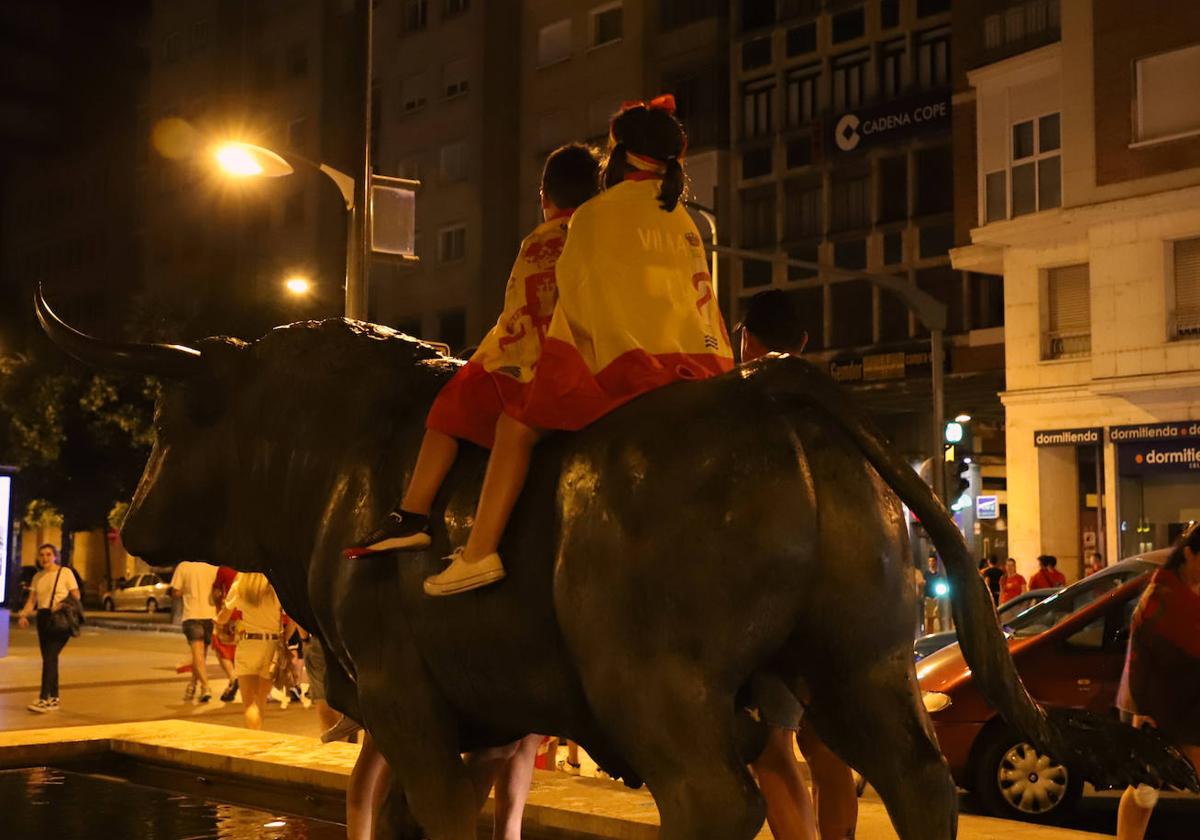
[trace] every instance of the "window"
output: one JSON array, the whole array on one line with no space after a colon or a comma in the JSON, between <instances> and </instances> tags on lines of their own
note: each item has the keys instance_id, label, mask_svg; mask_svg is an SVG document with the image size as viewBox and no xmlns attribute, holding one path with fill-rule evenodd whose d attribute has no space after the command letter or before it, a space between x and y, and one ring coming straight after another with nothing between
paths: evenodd
<instances>
[{"instance_id":1,"label":"window","mask_svg":"<svg viewBox=\"0 0 1200 840\"><path fill-rule=\"evenodd\" d=\"M466 314L464 309L455 309L438 314L438 340L448 345L454 350L461 350L466 344Z\"/></svg>"},{"instance_id":2,"label":"window","mask_svg":"<svg viewBox=\"0 0 1200 840\"><path fill-rule=\"evenodd\" d=\"M772 39L769 35L747 41L742 46L742 70L750 70L770 64L772 59Z\"/></svg>"},{"instance_id":3,"label":"window","mask_svg":"<svg viewBox=\"0 0 1200 840\"><path fill-rule=\"evenodd\" d=\"M891 265L903 262L903 239L901 231L891 231L885 233L883 237L883 260L885 264Z\"/></svg>"},{"instance_id":4,"label":"window","mask_svg":"<svg viewBox=\"0 0 1200 840\"><path fill-rule=\"evenodd\" d=\"M778 20L784 22L799 17L812 17L818 15L827 0L778 0L777 9Z\"/></svg>"},{"instance_id":5,"label":"window","mask_svg":"<svg viewBox=\"0 0 1200 840\"><path fill-rule=\"evenodd\" d=\"M401 101L404 114L423 108L426 104L426 95L427 76L423 73L405 78L401 85Z\"/></svg>"},{"instance_id":6,"label":"window","mask_svg":"<svg viewBox=\"0 0 1200 840\"><path fill-rule=\"evenodd\" d=\"M439 231L439 245L438 250L440 262L449 262L463 259L465 255L466 237L466 227L462 225L444 228Z\"/></svg>"},{"instance_id":7,"label":"window","mask_svg":"<svg viewBox=\"0 0 1200 840\"><path fill-rule=\"evenodd\" d=\"M621 3L616 3L593 9L590 14L591 26L591 47L597 47L620 40L622 36L623 24L623 9Z\"/></svg>"},{"instance_id":8,"label":"window","mask_svg":"<svg viewBox=\"0 0 1200 840\"><path fill-rule=\"evenodd\" d=\"M815 120L818 109L817 92L821 69L820 64L816 64L790 71L786 79L786 118L788 127L797 127L810 123Z\"/></svg>"},{"instance_id":9,"label":"window","mask_svg":"<svg viewBox=\"0 0 1200 840\"><path fill-rule=\"evenodd\" d=\"M162 64L169 64L179 60L181 53L184 38L182 32L172 32L165 37L162 43L160 53L160 60Z\"/></svg>"},{"instance_id":10,"label":"window","mask_svg":"<svg viewBox=\"0 0 1200 840\"><path fill-rule=\"evenodd\" d=\"M427 0L404 0L401 19L402 32L412 32L425 29L427 24Z\"/></svg>"},{"instance_id":11,"label":"window","mask_svg":"<svg viewBox=\"0 0 1200 840\"><path fill-rule=\"evenodd\" d=\"M972 291L973 317L970 325L971 329L981 329L1002 326L1004 322L1004 308L1003 277L998 275L971 273L968 275Z\"/></svg>"},{"instance_id":12,"label":"window","mask_svg":"<svg viewBox=\"0 0 1200 840\"><path fill-rule=\"evenodd\" d=\"M466 12L469 8L470 0L443 0L443 17L448 18Z\"/></svg>"},{"instance_id":13,"label":"window","mask_svg":"<svg viewBox=\"0 0 1200 840\"><path fill-rule=\"evenodd\" d=\"M950 0L917 0L917 17L924 17L948 11L950 10L951 4Z\"/></svg>"},{"instance_id":14,"label":"window","mask_svg":"<svg viewBox=\"0 0 1200 840\"><path fill-rule=\"evenodd\" d=\"M919 34L917 38L918 61L917 82L923 88L943 87L949 84L949 66L950 26L945 26Z\"/></svg>"},{"instance_id":15,"label":"window","mask_svg":"<svg viewBox=\"0 0 1200 840\"><path fill-rule=\"evenodd\" d=\"M468 59L460 59L446 64L443 69L443 93L446 98L450 98L464 94L468 91Z\"/></svg>"},{"instance_id":16,"label":"window","mask_svg":"<svg viewBox=\"0 0 1200 840\"><path fill-rule=\"evenodd\" d=\"M804 242L792 243L787 250L787 255L789 259L813 263L819 263L820 242L816 239ZM818 277L818 272L811 268L792 265L787 266L787 280L793 282ZM816 320L817 324L816 329L809 329L810 335L821 332L823 319L822 308L823 292L821 288L811 286L810 290L816 292Z\"/></svg>"},{"instance_id":17,"label":"window","mask_svg":"<svg viewBox=\"0 0 1200 840\"><path fill-rule=\"evenodd\" d=\"M771 26L775 23L775 0L742 0L742 30L746 31Z\"/></svg>"},{"instance_id":18,"label":"window","mask_svg":"<svg viewBox=\"0 0 1200 840\"><path fill-rule=\"evenodd\" d=\"M953 155L950 145L918 150L915 155L916 177L916 206L915 211L917 215L927 215L953 211Z\"/></svg>"},{"instance_id":19,"label":"window","mask_svg":"<svg viewBox=\"0 0 1200 840\"><path fill-rule=\"evenodd\" d=\"M819 237L822 232L822 189L820 184L788 183L785 188L785 239L789 241Z\"/></svg>"},{"instance_id":20,"label":"window","mask_svg":"<svg viewBox=\"0 0 1200 840\"><path fill-rule=\"evenodd\" d=\"M786 148L786 168L791 169L809 165L813 162L813 145L810 137L802 137L788 142Z\"/></svg>"},{"instance_id":21,"label":"window","mask_svg":"<svg viewBox=\"0 0 1200 840\"><path fill-rule=\"evenodd\" d=\"M765 260L746 259L741 261L742 269L742 288L754 288L770 285L772 280L772 263Z\"/></svg>"},{"instance_id":22,"label":"window","mask_svg":"<svg viewBox=\"0 0 1200 840\"><path fill-rule=\"evenodd\" d=\"M293 78L302 78L308 74L308 52L304 43L290 45L287 50L285 56L285 70L288 77Z\"/></svg>"},{"instance_id":23,"label":"window","mask_svg":"<svg viewBox=\"0 0 1200 840\"><path fill-rule=\"evenodd\" d=\"M906 41L902 38L885 43L882 47L880 58L880 72L879 88L882 98L891 99L899 96L903 88L904 68L906 52Z\"/></svg>"},{"instance_id":24,"label":"window","mask_svg":"<svg viewBox=\"0 0 1200 840\"><path fill-rule=\"evenodd\" d=\"M871 285L865 281L845 281L831 284L829 288L832 310L831 327L832 325L831 347L853 347L869 345L872 341L872 301L873 295Z\"/></svg>"},{"instance_id":25,"label":"window","mask_svg":"<svg viewBox=\"0 0 1200 840\"><path fill-rule=\"evenodd\" d=\"M772 170L772 149L770 146L745 151L742 156L742 175L743 179L758 177L770 174Z\"/></svg>"},{"instance_id":26,"label":"window","mask_svg":"<svg viewBox=\"0 0 1200 840\"><path fill-rule=\"evenodd\" d=\"M287 133L287 144L290 149L300 151L304 149L307 132L306 121L306 117L299 117L289 122Z\"/></svg>"},{"instance_id":27,"label":"window","mask_svg":"<svg viewBox=\"0 0 1200 840\"><path fill-rule=\"evenodd\" d=\"M869 204L869 191L870 177L864 176L834 180L831 189L831 230L840 231L868 227L870 223Z\"/></svg>"},{"instance_id":28,"label":"window","mask_svg":"<svg viewBox=\"0 0 1200 840\"><path fill-rule=\"evenodd\" d=\"M1011 217L1061 206L1061 158L1060 115L1055 113L1013 125L1012 132L1010 183L1011 199Z\"/></svg>"},{"instance_id":29,"label":"window","mask_svg":"<svg viewBox=\"0 0 1200 840\"><path fill-rule=\"evenodd\" d=\"M924 291L947 305L947 333L960 333L964 331L964 285L962 272L945 265L917 270L916 274L917 286ZM923 334L928 334L926 329Z\"/></svg>"},{"instance_id":30,"label":"window","mask_svg":"<svg viewBox=\"0 0 1200 840\"><path fill-rule=\"evenodd\" d=\"M861 270L866 268L866 240L862 238L833 242L834 265L840 268L852 270Z\"/></svg>"},{"instance_id":31,"label":"window","mask_svg":"<svg viewBox=\"0 0 1200 840\"><path fill-rule=\"evenodd\" d=\"M723 65L711 65L679 78L666 80L665 88L674 93L676 104L676 116L684 125L691 147L698 149L714 145L727 146L729 86L728 69Z\"/></svg>"},{"instance_id":32,"label":"window","mask_svg":"<svg viewBox=\"0 0 1200 840\"><path fill-rule=\"evenodd\" d=\"M788 29L786 35L786 53L789 58L815 51L817 47L817 29L814 21Z\"/></svg>"},{"instance_id":33,"label":"window","mask_svg":"<svg viewBox=\"0 0 1200 840\"><path fill-rule=\"evenodd\" d=\"M210 26L208 20L200 20L193 23L189 29L189 42L188 46L189 54L195 54L202 51L207 45L211 37Z\"/></svg>"},{"instance_id":34,"label":"window","mask_svg":"<svg viewBox=\"0 0 1200 840\"><path fill-rule=\"evenodd\" d=\"M891 222L905 220L908 216L908 184L907 155L898 155L880 159L879 195L880 222Z\"/></svg>"},{"instance_id":35,"label":"window","mask_svg":"<svg viewBox=\"0 0 1200 840\"><path fill-rule=\"evenodd\" d=\"M880 21L882 29L888 29L893 28L899 25L900 17L900 5L899 0L881 0L880 9Z\"/></svg>"},{"instance_id":36,"label":"window","mask_svg":"<svg viewBox=\"0 0 1200 840\"><path fill-rule=\"evenodd\" d=\"M954 227L952 223L924 225L919 230L918 244L919 258L924 259L934 257L945 256L954 245Z\"/></svg>"},{"instance_id":37,"label":"window","mask_svg":"<svg viewBox=\"0 0 1200 840\"><path fill-rule=\"evenodd\" d=\"M1048 360L1090 354L1090 292L1089 269L1087 263L1049 269L1046 273L1046 330L1044 338L1043 358Z\"/></svg>"},{"instance_id":38,"label":"window","mask_svg":"<svg viewBox=\"0 0 1200 840\"><path fill-rule=\"evenodd\" d=\"M743 136L747 138L765 136L772 131L772 110L771 103L774 86L774 79L769 77L744 84L743 90Z\"/></svg>"},{"instance_id":39,"label":"window","mask_svg":"<svg viewBox=\"0 0 1200 840\"><path fill-rule=\"evenodd\" d=\"M463 180L467 175L466 156L466 142L461 141L440 147L440 169L443 178L448 181Z\"/></svg>"},{"instance_id":40,"label":"window","mask_svg":"<svg viewBox=\"0 0 1200 840\"><path fill-rule=\"evenodd\" d=\"M570 19L564 19L542 27L539 31L537 45L537 63L539 67L545 66L569 59L571 55L571 41L572 35Z\"/></svg>"},{"instance_id":41,"label":"window","mask_svg":"<svg viewBox=\"0 0 1200 840\"><path fill-rule=\"evenodd\" d=\"M863 7L858 8L832 15L832 43L836 44L862 37L865 31L865 16Z\"/></svg>"},{"instance_id":42,"label":"window","mask_svg":"<svg viewBox=\"0 0 1200 840\"><path fill-rule=\"evenodd\" d=\"M773 187L742 193L742 234L741 241L743 246L753 248L773 246L777 243L775 213L775 192Z\"/></svg>"},{"instance_id":43,"label":"window","mask_svg":"<svg viewBox=\"0 0 1200 840\"><path fill-rule=\"evenodd\" d=\"M986 174L985 181L985 223L1007 219L1006 171L1001 170Z\"/></svg>"},{"instance_id":44,"label":"window","mask_svg":"<svg viewBox=\"0 0 1200 840\"><path fill-rule=\"evenodd\" d=\"M1135 111L1134 140L1140 142L1168 139L1200 132L1200 99L1195 92L1196 80L1200 78L1200 43L1189 47L1138 60L1135 64Z\"/></svg>"},{"instance_id":45,"label":"window","mask_svg":"<svg viewBox=\"0 0 1200 840\"><path fill-rule=\"evenodd\" d=\"M1177 338L1200 338L1200 237L1171 243L1172 270L1174 285L1173 335Z\"/></svg>"},{"instance_id":46,"label":"window","mask_svg":"<svg viewBox=\"0 0 1200 840\"><path fill-rule=\"evenodd\" d=\"M866 67L870 53L865 50L833 58L833 108L836 114L859 107L863 104Z\"/></svg>"},{"instance_id":47,"label":"window","mask_svg":"<svg viewBox=\"0 0 1200 840\"><path fill-rule=\"evenodd\" d=\"M669 31L718 14L718 3L724 0L660 0L659 6L660 12L660 30Z\"/></svg>"}]
</instances>

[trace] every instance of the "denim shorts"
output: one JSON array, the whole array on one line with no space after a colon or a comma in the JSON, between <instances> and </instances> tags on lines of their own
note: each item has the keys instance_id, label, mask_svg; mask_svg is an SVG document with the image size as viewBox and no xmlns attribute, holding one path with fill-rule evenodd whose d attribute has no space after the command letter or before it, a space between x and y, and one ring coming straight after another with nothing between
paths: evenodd
<instances>
[{"instance_id":1,"label":"denim shorts","mask_svg":"<svg viewBox=\"0 0 1200 840\"><path fill-rule=\"evenodd\" d=\"M182 621L182 629L186 639L190 642L202 641L206 646L212 644L213 628L214 623L212 619L191 619Z\"/></svg>"}]
</instances>

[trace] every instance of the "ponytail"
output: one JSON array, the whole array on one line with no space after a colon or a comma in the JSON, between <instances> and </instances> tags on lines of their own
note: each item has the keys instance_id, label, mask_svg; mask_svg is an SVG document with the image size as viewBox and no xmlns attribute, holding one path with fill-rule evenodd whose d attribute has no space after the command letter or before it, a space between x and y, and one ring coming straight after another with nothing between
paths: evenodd
<instances>
[{"instance_id":1,"label":"ponytail","mask_svg":"<svg viewBox=\"0 0 1200 840\"><path fill-rule=\"evenodd\" d=\"M674 210L683 195L685 185L683 168L677 157L671 156L666 162L666 167L661 184L661 188L658 197L662 209L669 212Z\"/></svg>"},{"instance_id":2,"label":"ponytail","mask_svg":"<svg viewBox=\"0 0 1200 840\"><path fill-rule=\"evenodd\" d=\"M604 163L602 177L603 188L607 189L619 184L624 178L629 168L626 156L626 145L622 142L617 142L611 149Z\"/></svg>"}]
</instances>

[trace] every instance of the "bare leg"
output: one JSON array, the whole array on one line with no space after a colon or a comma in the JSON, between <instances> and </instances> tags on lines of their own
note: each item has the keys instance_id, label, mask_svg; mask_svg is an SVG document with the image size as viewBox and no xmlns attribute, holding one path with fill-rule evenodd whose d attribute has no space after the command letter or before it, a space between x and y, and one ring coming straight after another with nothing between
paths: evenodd
<instances>
[{"instance_id":1,"label":"bare leg","mask_svg":"<svg viewBox=\"0 0 1200 840\"><path fill-rule=\"evenodd\" d=\"M391 771L386 761L378 751L369 735L364 734L362 746L349 780L346 799L347 805L347 840L373 840L377 814L391 783Z\"/></svg>"},{"instance_id":2,"label":"bare leg","mask_svg":"<svg viewBox=\"0 0 1200 840\"><path fill-rule=\"evenodd\" d=\"M1116 840L1143 840L1153 811L1153 806L1145 807L1136 802L1134 788L1130 787L1125 790L1120 800L1117 819ZM1200 747L1186 746L1179 748L1200 772Z\"/></svg>"},{"instance_id":3,"label":"bare leg","mask_svg":"<svg viewBox=\"0 0 1200 840\"><path fill-rule=\"evenodd\" d=\"M458 449L458 440L437 430L426 430L418 456L414 471L401 503L401 508L412 513L428 515L434 500L457 455Z\"/></svg>"},{"instance_id":4,"label":"bare leg","mask_svg":"<svg viewBox=\"0 0 1200 840\"><path fill-rule=\"evenodd\" d=\"M199 683L201 695L210 693L206 670L206 661L207 647L202 640L189 642L192 659L193 682Z\"/></svg>"},{"instance_id":5,"label":"bare leg","mask_svg":"<svg viewBox=\"0 0 1200 840\"><path fill-rule=\"evenodd\" d=\"M493 840L521 840L521 828L523 813L529 792L538 748L543 737L539 735L528 735L520 741L515 751L500 769L495 781L495 807L493 827Z\"/></svg>"},{"instance_id":6,"label":"bare leg","mask_svg":"<svg viewBox=\"0 0 1200 840\"><path fill-rule=\"evenodd\" d=\"M857 821L858 803L856 788L852 770L820 740L810 727L802 726L797 733L797 742L809 766L813 782L813 797L819 836L823 840L842 840L853 838Z\"/></svg>"},{"instance_id":7,"label":"bare leg","mask_svg":"<svg viewBox=\"0 0 1200 840\"><path fill-rule=\"evenodd\" d=\"M759 787L766 802L767 821L776 840L813 840L816 835L812 802L792 750L792 734L790 730L771 727L766 746L759 758L751 765L756 775Z\"/></svg>"},{"instance_id":8,"label":"bare leg","mask_svg":"<svg viewBox=\"0 0 1200 840\"><path fill-rule=\"evenodd\" d=\"M235 679L234 668L234 664L232 660L226 659L218 656L218 661L228 680L231 682Z\"/></svg>"},{"instance_id":9,"label":"bare leg","mask_svg":"<svg viewBox=\"0 0 1200 840\"><path fill-rule=\"evenodd\" d=\"M262 727L263 715L271 685L270 681L256 675L243 675L239 681L244 707L244 715L247 728L259 731Z\"/></svg>"},{"instance_id":10,"label":"bare leg","mask_svg":"<svg viewBox=\"0 0 1200 840\"><path fill-rule=\"evenodd\" d=\"M567 745L567 761L568 765L577 768L580 766L579 751L578 745L573 741L568 740Z\"/></svg>"},{"instance_id":11,"label":"bare leg","mask_svg":"<svg viewBox=\"0 0 1200 840\"><path fill-rule=\"evenodd\" d=\"M512 510L522 490L528 470L532 449L543 433L503 414L497 422L495 445L490 456L483 484L481 496L474 523L464 553L464 561L475 562L496 551Z\"/></svg>"}]
</instances>

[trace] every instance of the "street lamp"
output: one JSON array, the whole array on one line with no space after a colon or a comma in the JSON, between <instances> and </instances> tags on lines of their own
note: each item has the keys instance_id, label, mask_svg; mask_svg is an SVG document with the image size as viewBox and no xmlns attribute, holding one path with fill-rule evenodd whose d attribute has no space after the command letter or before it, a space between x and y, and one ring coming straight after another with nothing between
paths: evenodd
<instances>
[{"instance_id":1,"label":"street lamp","mask_svg":"<svg viewBox=\"0 0 1200 840\"><path fill-rule=\"evenodd\" d=\"M292 275L285 280L284 285L287 291L291 294L298 297L307 295L311 290L311 283L306 277L299 275Z\"/></svg>"}]
</instances>

